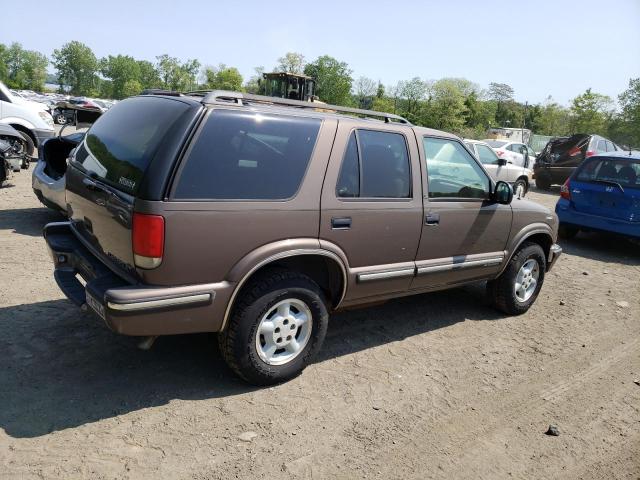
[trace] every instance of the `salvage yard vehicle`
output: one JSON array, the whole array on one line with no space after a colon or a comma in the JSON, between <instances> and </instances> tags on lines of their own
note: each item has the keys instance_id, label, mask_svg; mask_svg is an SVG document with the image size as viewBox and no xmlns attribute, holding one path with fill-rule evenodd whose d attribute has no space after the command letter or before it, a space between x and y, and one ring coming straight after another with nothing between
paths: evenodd
<instances>
[{"instance_id":1,"label":"salvage yard vehicle","mask_svg":"<svg viewBox=\"0 0 640 480\"><path fill-rule=\"evenodd\" d=\"M498 157L505 159L515 165L533 169L536 159L536 155L532 148L522 143L503 140L486 139L482 141L490 146L494 151Z\"/></svg>"},{"instance_id":2,"label":"salvage yard vehicle","mask_svg":"<svg viewBox=\"0 0 640 480\"><path fill-rule=\"evenodd\" d=\"M266 385L284 381L300 373L315 358L324 340L330 311L486 280L493 306L508 314L524 314L538 296L546 275L563 250L556 244L558 218L546 208L523 199L514 199L510 184L494 180L455 135L411 125L405 118L390 114L307 102L223 91L193 95L170 93L132 97L116 104L95 123L70 158L66 176L66 202L71 221L47 224L43 232L54 262L54 276L61 290L76 304L90 308L113 330L125 335L150 336L197 332L217 332L221 353L233 371L252 384ZM449 160L469 168L451 169L434 157L434 152L453 149Z\"/></svg>"},{"instance_id":3,"label":"salvage yard vehicle","mask_svg":"<svg viewBox=\"0 0 640 480\"><path fill-rule=\"evenodd\" d=\"M0 123L11 126L20 132L27 145L27 155L32 156L36 148L38 148L45 139L54 136L54 129L52 117L45 109L43 105L14 97L4 83L0 81Z\"/></svg>"},{"instance_id":4,"label":"salvage yard vehicle","mask_svg":"<svg viewBox=\"0 0 640 480\"><path fill-rule=\"evenodd\" d=\"M532 178L532 170L523 166L516 165L510 160L499 157L491 147L485 142L468 139L464 139L465 144L480 161L493 179L497 181L501 180L510 183L513 187L514 191L517 196L525 196L529 188Z\"/></svg>"},{"instance_id":5,"label":"salvage yard vehicle","mask_svg":"<svg viewBox=\"0 0 640 480\"><path fill-rule=\"evenodd\" d=\"M84 138L86 130L81 130L89 127L102 115L101 111L74 106L72 110L72 124L76 126L76 131L69 135L63 136L64 128L60 131L58 136L45 141L39 151L39 158L32 175L32 187L35 194L42 204L52 209L66 213L65 191L65 173L67 169L68 160L73 150Z\"/></svg>"},{"instance_id":6,"label":"salvage yard vehicle","mask_svg":"<svg viewBox=\"0 0 640 480\"><path fill-rule=\"evenodd\" d=\"M613 152L622 150L615 144L606 138L596 135L576 134L569 137L560 137L549 141L538 157L534 169L534 177L536 181L536 186L544 190L549 190L553 184L562 185L585 159L598 154Z\"/></svg>"},{"instance_id":7,"label":"salvage yard vehicle","mask_svg":"<svg viewBox=\"0 0 640 480\"><path fill-rule=\"evenodd\" d=\"M562 238L573 238L580 230L608 232L640 239L640 152L615 151L590 157L581 164L561 188L561 196L556 205L556 212L560 220L559 233Z\"/></svg>"},{"instance_id":8,"label":"salvage yard vehicle","mask_svg":"<svg viewBox=\"0 0 640 480\"><path fill-rule=\"evenodd\" d=\"M13 173L18 172L22 169L28 168L29 164L29 157L26 152L26 141L19 131L8 125L0 124L0 187L4 186L5 182L10 179Z\"/></svg>"}]
</instances>

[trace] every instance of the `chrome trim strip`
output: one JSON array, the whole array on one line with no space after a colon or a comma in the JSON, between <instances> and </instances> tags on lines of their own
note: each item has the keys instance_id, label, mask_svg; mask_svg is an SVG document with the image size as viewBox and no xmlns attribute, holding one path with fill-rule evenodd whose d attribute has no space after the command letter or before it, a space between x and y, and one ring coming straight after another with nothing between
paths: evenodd
<instances>
[{"instance_id":1,"label":"chrome trim strip","mask_svg":"<svg viewBox=\"0 0 640 480\"><path fill-rule=\"evenodd\" d=\"M432 273L477 267L485 267L498 265L502 263L504 259L504 255L500 257L497 257L471 261L456 263L452 263L422 267L418 267L417 272L418 275Z\"/></svg>"},{"instance_id":2,"label":"chrome trim strip","mask_svg":"<svg viewBox=\"0 0 640 480\"><path fill-rule=\"evenodd\" d=\"M181 305L211 301L211 293L206 293L204 294L199 294L173 298L154 300L131 303L120 303L106 302L109 309L121 311L135 311L147 309Z\"/></svg>"},{"instance_id":3,"label":"chrome trim strip","mask_svg":"<svg viewBox=\"0 0 640 480\"><path fill-rule=\"evenodd\" d=\"M341 295L336 306L340 304L345 297L348 283L348 278L345 266L339 256L334 253L327 250L317 249L299 249L282 252L273 255L260 262L248 271L238 283L231 296L228 302L220 331L224 330L228 322L228 318L232 307L236 297L241 288L254 272L267 264L279 259L288 257L304 255L320 255L328 257L336 261L340 267L343 279L343 286Z\"/></svg>"},{"instance_id":4,"label":"chrome trim strip","mask_svg":"<svg viewBox=\"0 0 640 480\"><path fill-rule=\"evenodd\" d=\"M381 272L365 273L361 273L357 275L358 282L363 282L386 279L398 278L410 276L414 276L415 272L415 268L404 268L406 269Z\"/></svg>"}]
</instances>

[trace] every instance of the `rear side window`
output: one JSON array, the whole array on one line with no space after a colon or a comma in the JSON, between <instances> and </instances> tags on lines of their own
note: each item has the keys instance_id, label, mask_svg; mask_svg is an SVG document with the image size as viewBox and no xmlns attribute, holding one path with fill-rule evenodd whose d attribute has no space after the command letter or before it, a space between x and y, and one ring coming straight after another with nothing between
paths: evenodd
<instances>
[{"instance_id":1,"label":"rear side window","mask_svg":"<svg viewBox=\"0 0 640 480\"><path fill-rule=\"evenodd\" d=\"M321 124L319 119L279 115L268 115L250 112L242 113L220 110L210 115L198 136L185 162L177 182L173 198L190 200L203 199L250 200L283 200L293 197L298 190L310 160Z\"/></svg>"},{"instance_id":2,"label":"rear side window","mask_svg":"<svg viewBox=\"0 0 640 480\"><path fill-rule=\"evenodd\" d=\"M132 194L137 192L145 171L158 149L164 137L189 108L187 104L173 100L149 97L136 97L120 102L99 118L87 133L85 140L75 155L74 161L82 166L84 170L123 191Z\"/></svg>"},{"instance_id":3,"label":"rear side window","mask_svg":"<svg viewBox=\"0 0 640 480\"><path fill-rule=\"evenodd\" d=\"M498 164L498 158L494 151L488 147L484 145L479 144L477 147L480 161L484 164Z\"/></svg>"},{"instance_id":4,"label":"rear side window","mask_svg":"<svg viewBox=\"0 0 640 480\"><path fill-rule=\"evenodd\" d=\"M605 152L607 151L606 142L605 140L599 140L596 147L598 152Z\"/></svg>"},{"instance_id":5,"label":"rear side window","mask_svg":"<svg viewBox=\"0 0 640 480\"><path fill-rule=\"evenodd\" d=\"M405 138L402 134L369 130L357 130L351 133L343 161L336 189L337 197L388 198L409 198L411 194L411 176L408 152Z\"/></svg>"}]
</instances>

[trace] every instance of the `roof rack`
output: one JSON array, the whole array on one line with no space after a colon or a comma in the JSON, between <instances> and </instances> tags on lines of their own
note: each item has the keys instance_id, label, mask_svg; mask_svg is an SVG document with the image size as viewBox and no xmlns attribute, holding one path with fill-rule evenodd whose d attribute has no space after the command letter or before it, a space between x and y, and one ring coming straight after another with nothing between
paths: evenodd
<instances>
[{"instance_id":1,"label":"roof rack","mask_svg":"<svg viewBox=\"0 0 640 480\"><path fill-rule=\"evenodd\" d=\"M176 91L169 90L156 88L149 88L151 89L146 89L141 92L140 95L157 95L176 96L180 96L181 94L180 92Z\"/></svg>"},{"instance_id":2,"label":"roof rack","mask_svg":"<svg viewBox=\"0 0 640 480\"><path fill-rule=\"evenodd\" d=\"M398 115L382 112L333 105L320 102L311 102L259 95L222 90L204 91L187 92L185 95L202 96L202 103L207 105L234 104L238 105L253 104L257 103L271 105L279 105L323 111L347 113L368 117L383 119L385 123L389 123L393 122L410 125L408 120Z\"/></svg>"}]
</instances>

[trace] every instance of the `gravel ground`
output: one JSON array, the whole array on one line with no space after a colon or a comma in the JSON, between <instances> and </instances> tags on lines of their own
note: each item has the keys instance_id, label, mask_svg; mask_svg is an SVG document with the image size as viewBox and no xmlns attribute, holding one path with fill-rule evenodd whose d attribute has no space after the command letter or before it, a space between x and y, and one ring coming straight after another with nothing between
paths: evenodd
<instances>
[{"instance_id":1,"label":"gravel ground","mask_svg":"<svg viewBox=\"0 0 640 480\"><path fill-rule=\"evenodd\" d=\"M534 307L524 316L506 317L486 306L481 286L394 300L382 306L333 315L322 355L300 378L268 390L251 388L236 379L221 360L213 334L161 338L149 353L135 349L136 339L115 335L65 300L52 279L52 266L41 235L42 225L62 218L40 205L30 189L30 171L15 175L13 184L0 192L0 478L199 478L403 478L607 478L640 479L640 247L624 240L584 234L562 245L566 252L549 275ZM558 195L533 192L529 197L552 208ZM558 437L543 434L551 423L561 432Z\"/></svg>"}]
</instances>

